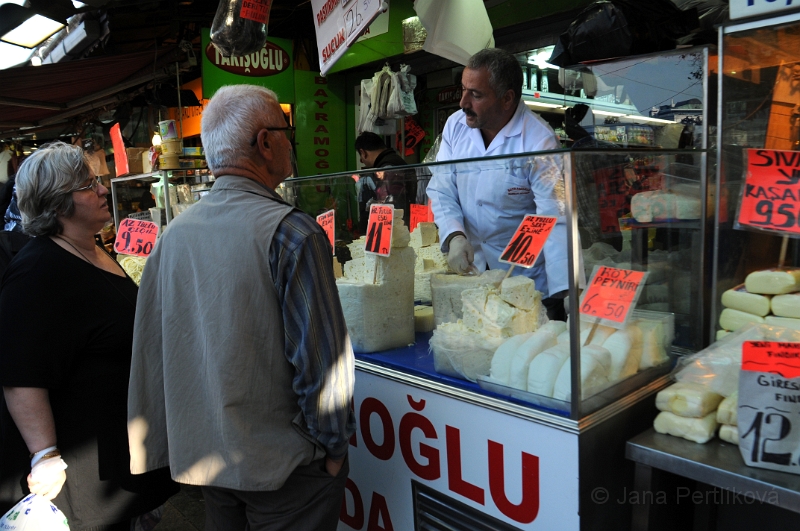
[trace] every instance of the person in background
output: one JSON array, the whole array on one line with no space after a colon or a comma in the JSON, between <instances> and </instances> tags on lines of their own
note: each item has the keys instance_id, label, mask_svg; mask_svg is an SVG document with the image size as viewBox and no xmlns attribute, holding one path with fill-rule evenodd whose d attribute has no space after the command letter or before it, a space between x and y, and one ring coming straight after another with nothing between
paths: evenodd
<instances>
[{"instance_id":1,"label":"person in background","mask_svg":"<svg viewBox=\"0 0 800 531\"><path fill-rule=\"evenodd\" d=\"M129 430L132 448L132 470L138 473L169 465L175 481L201 486L206 509L206 531L232 531L249 529L333 531L337 526L348 470L347 449L356 424L350 407L354 381L354 359L334 279L329 240L313 218L285 203L274 190L292 172L291 146L284 117L274 92L254 85L222 86L210 100L202 116L202 138L208 164L217 181L204 199L172 221L148 259L140 286L135 329L129 405Z\"/></svg>"},{"instance_id":2,"label":"person in background","mask_svg":"<svg viewBox=\"0 0 800 531\"><path fill-rule=\"evenodd\" d=\"M376 193L378 200L386 200L392 203L396 209L402 209L404 213L404 221L407 227L410 222L410 204L416 200L416 172L411 170L377 172L377 179L380 184ZM366 168L382 168L407 165L406 161L394 150L387 147L379 135L371 132L363 132L356 138L355 145L361 164ZM369 212L362 210L364 216L368 218ZM363 226L366 228L366 221ZM362 179L367 177L362 175Z\"/></svg>"},{"instance_id":3,"label":"person in background","mask_svg":"<svg viewBox=\"0 0 800 531\"><path fill-rule=\"evenodd\" d=\"M24 231L33 237L10 263L0 286L0 383L3 387L4 403L0 408L0 514L15 504L29 490L50 500L65 513L72 531L94 529L129 531L133 518L158 508L179 489L164 468L142 476L131 476L127 432L127 393L137 287L109 255L95 245L95 235L110 219L107 203L108 190L96 180L81 149L58 141L43 146L21 164L15 180Z\"/></svg>"},{"instance_id":4,"label":"person in background","mask_svg":"<svg viewBox=\"0 0 800 531\"><path fill-rule=\"evenodd\" d=\"M515 273L528 275L536 281L536 289L545 294L543 302L551 319L566 320L563 299L568 289L568 251L564 211L563 178L557 157L542 156L534 159L520 159L519 167L511 171L502 164L474 162L467 171L454 171L451 165L435 166L427 191L442 242L441 249L446 254L450 267L459 274L490 269L507 269L508 265L497 260L526 214L553 215L559 219L534 266L530 269L516 268ZM485 49L472 56L462 74L461 112L452 113L446 123L436 161L483 158L561 148L558 137L546 122L528 108L521 99L523 77L520 65L513 55L501 49Z\"/></svg>"}]
</instances>

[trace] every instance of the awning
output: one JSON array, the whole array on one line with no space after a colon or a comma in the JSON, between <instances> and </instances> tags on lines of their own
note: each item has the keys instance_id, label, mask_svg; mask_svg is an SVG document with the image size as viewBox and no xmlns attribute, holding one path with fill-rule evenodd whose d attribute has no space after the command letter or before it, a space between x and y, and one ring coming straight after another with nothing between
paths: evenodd
<instances>
[{"instance_id":1,"label":"awning","mask_svg":"<svg viewBox=\"0 0 800 531\"><path fill-rule=\"evenodd\" d=\"M157 56L153 51L78 60L62 63L20 67L0 71L0 138L49 129L67 124L72 117L103 107L112 107L127 100L127 94L153 80L163 79L174 75L175 70L166 68L176 55L173 49L163 51Z\"/></svg>"}]
</instances>

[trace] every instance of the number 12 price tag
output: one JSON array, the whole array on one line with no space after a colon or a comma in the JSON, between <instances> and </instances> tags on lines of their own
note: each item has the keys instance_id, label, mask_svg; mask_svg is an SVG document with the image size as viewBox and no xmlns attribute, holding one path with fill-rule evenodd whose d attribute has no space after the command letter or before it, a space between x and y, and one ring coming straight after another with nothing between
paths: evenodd
<instances>
[{"instance_id":1,"label":"number 12 price tag","mask_svg":"<svg viewBox=\"0 0 800 531\"><path fill-rule=\"evenodd\" d=\"M138 256L147 257L152 251L158 235L159 229L158 225L152 222L148 221L125 218L120 224L115 240L114 247L117 253Z\"/></svg>"},{"instance_id":2,"label":"number 12 price tag","mask_svg":"<svg viewBox=\"0 0 800 531\"><path fill-rule=\"evenodd\" d=\"M620 329L624 327L630 312L638 299L643 287L648 272L619 269L603 266L595 266L591 280L581 299L580 308L580 315L582 320L597 321L605 325Z\"/></svg>"},{"instance_id":3,"label":"number 12 price tag","mask_svg":"<svg viewBox=\"0 0 800 531\"><path fill-rule=\"evenodd\" d=\"M330 243L335 256L335 211L332 209L317 216L316 219L317 223L322 227L328 237Z\"/></svg>"},{"instance_id":4,"label":"number 12 price tag","mask_svg":"<svg viewBox=\"0 0 800 531\"><path fill-rule=\"evenodd\" d=\"M533 266L557 221L556 217L532 215L526 215L513 236L509 244L501 254L499 262L508 263L528 268Z\"/></svg>"},{"instance_id":5,"label":"number 12 price tag","mask_svg":"<svg viewBox=\"0 0 800 531\"><path fill-rule=\"evenodd\" d=\"M742 347L742 367L739 380L738 415L739 447L745 463L750 466L800 474L800 343L760 341L745 341Z\"/></svg>"}]
</instances>

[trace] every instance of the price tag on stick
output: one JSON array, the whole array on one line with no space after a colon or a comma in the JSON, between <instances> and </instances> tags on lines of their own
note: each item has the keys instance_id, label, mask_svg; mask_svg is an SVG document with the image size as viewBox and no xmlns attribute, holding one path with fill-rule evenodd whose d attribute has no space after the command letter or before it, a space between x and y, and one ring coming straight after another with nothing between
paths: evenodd
<instances>
[{"instance_id":1,"label":"price tag on stick","mask_svg":"<svg viewBox=\"0 0 800 531\"><path fill-rule=\"evenodd\" d=\"M744 226L774 232L788 233L800 237L800 170L800 151L787 151L763 149L747 149L747 166L744 185L737 215L737 228Z\"/></svg>"},{"instance_id":2,"label":"price tag on stick","mask_svg":"<svg viewBox=\"0 0 800 531\"><path fill-rule=\"evenodd\" d=\"M391 251L392 236L393 214L394 214L392 205L377 204L373 204L370 209L370 213L368 222L365 252L381 256L388 257Z\"/></svg>"},{"instance_id":3,"label":"price tag on stick","mask_svg":"<svg viewBox=\"0 0 800 531\"><path fill-rule=\"evenodd\" d=\"M528 268L533 266L557 221L557 217L532 215L526 215L500 257L499 262L508 263Z\"/></svg>"},{"instance_id":4,"label":"price tag on stick","mask_svg":"<svg viewBox=\"0 0 800 531\"><path fill-rule=\"evenodd\" d=\"M739 379L738 412L739 448L745 463L751 466L800 474L800 343L763 341L744 341L742 348L742 366Z\"/></svg>"},{"instance_id":5,"label":"price tag on stick","mask_svg":"<svg viewBox=\"0 0 800 531\"><path fill-rule=\"evenodd\" d=\"M115 240L114 247L117 253L138 256L147 257L152 251L158 235L159 229L158 225L152 222L148 221L126 218L121 221Z\"/></svg>"},{"instance_id":6,"label":"price tag on stick","mask_svg":"<svg viewBox=\"0 0 800 531\"><path fill-rule=\"evenodd\" d=\"M642 290L647 272L619 269L603 266L595 266L591 280L581 299L580 308L580 315L582 320L593 321L619 329L623 328L631 310L635 305Z\"/></svg>"},{"instance_id":7,"label":"price tag on stick","mask_svg":"<svg viewBox=\"0 0 800 531\"><path fill-rule=\"evenodd\" d=\"M316 219L317 223L322 227L328 237L334 256L335 254L335 210L332 209L317 216Z\"/></svg>"}]
</instances>

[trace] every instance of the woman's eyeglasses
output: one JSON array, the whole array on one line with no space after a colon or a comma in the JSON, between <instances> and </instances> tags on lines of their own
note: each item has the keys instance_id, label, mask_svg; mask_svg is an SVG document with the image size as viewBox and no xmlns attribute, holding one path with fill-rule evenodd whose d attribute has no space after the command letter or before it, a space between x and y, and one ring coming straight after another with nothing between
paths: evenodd
<instances>
[{"instance_id":1,"label":"woman's eyeglasses","mask_svg":"<svg viewBox=\"0 0 800 531\"><path fill-rule=\"evenodd\" d=\"M93 192L97 193L98 188L101 183L99 177L95 177L91 179L90 183L82 187L76 188L70 191L70 193L75 192L83 191L91 189Z\"/></svg>"},{"instance_id":2,"label":"woman's eyeglasses","mask_svg":"<svg viewBox=\"0 0 800 531\"><path fill-rule=\"evenodd\" d=\"M296 127L290 126L285 126L283 127L266 127L260 128L269 131L284 131L288 139L291 141L292 134ZM257 141L258 133L252 138L250 144L251 147L254 147Z\"/></svg>"}]
</instances>

